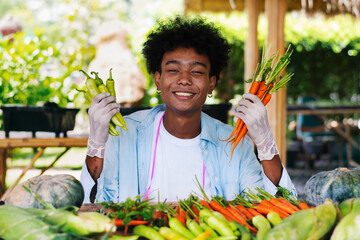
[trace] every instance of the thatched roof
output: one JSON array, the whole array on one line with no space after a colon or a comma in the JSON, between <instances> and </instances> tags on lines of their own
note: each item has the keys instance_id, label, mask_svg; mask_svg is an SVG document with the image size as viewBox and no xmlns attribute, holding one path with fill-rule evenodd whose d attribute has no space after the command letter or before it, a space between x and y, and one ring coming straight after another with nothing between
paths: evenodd
<instances>
[{"instance_id":1,"label":"thatched roof","mask_svg":"<svg viewBox=\"0 0 360 240\"><path fill-rule=\"evenodd\" d=\"M350 14L357 17L360 17L360 0L287 0L287 5L288 11L300 11L312 14L320 12L327 15L346 14ZM196 12L209 11L215 12L224 11L232 11L234 10L243 11L245 6L245 0L184 0L185 6L186 11ZM265 0L260 0L260 8L262 12L264 10Z\"/></svg>"}]
</instances>

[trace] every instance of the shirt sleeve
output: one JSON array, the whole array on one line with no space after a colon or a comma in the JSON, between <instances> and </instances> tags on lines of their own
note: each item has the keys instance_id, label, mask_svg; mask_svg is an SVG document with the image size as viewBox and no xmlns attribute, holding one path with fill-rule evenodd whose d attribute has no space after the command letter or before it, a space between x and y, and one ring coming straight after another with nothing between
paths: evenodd
<instances>
[{"instance_id":1,"label":"shirt sleeve","mask_svg":"<svg viewBox=\"0 0 360 240\"><path fill-rule=\"evenodd\" d=\"M84 162L81 173L80 177L80 181L83 187L84 191L84 199L83 203L91 203L90 200L90 194L92 189L95 184L95 182L88 171L87 167L86 162Z\"/></svg>"},{"instance_id":2,"label":"shirt sleeve","mask_svg":"<svg viewBox=\"0 0 360 240\"><path fill-rule=\"evenodd\" d=\"M297 198L297 192L291 180L289 175L284 166L283 167L281 178L278 185L289 190L293 196ZM266 175L264 172L263 168L262 167L263 179L264 189L269 193L272 195L275 195L278 190L277 189L277 188L272 182Z\"/></svg>"}]
</instances>

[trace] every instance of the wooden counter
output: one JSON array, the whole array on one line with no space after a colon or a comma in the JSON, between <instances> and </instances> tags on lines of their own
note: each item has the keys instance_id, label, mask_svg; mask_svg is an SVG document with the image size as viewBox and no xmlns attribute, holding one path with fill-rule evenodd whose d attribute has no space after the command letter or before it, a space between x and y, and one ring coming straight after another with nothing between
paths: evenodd
<instances>
[{"instance_id":1,"label":"wooden counter","mask_svg":"<svg viewBox=\"0 0 360 240\"><path fill-rule=\"evenodd\" d=\"M5 181L7 168L6 163L8 156L9 150L16 148L30 147L31 148L38 148L38 149L27 168L24 169L22 174L15 183L14 185L16 185L27 170L31 169L35 162L43 153L46 148L51 147L65 147L66 149L57 157L53 163L46 168L43 172L48 169L52 167L59 158L67 152L70 148L75 147L87 147L87 136L73 136L69 137L56 137L34 138L1 138L0 141L0 197L5 193L6 189Z\"/></svg>"}]
</instances>

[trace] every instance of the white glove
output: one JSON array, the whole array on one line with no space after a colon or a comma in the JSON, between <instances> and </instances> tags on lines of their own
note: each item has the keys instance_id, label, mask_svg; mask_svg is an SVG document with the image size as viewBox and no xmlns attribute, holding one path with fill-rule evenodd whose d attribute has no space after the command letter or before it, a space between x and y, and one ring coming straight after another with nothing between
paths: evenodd
<instances>
[{"instance_id":1,"label":"white glove","mask_svg":"<svg viewBox=\"0 0 360 240\"><path fill-rule=\"evenodd\" d=\"M111 118L119 111L120 105L114 101L116 99L107 92L101 93L95 96L93 99L88 112L90 124L90 134L88 140L87 151L87 155L92 157L96 156L100 158L104 158L105 148L106 143L108 139L109 132L109 123Z\"/></svg>"},{"instance_id":2,"label":"white glove","mask_svg":"<svg viewBox=\"0 0 360 240\"><path fill-rule=\"evenodd\" d=\"M268 120L266 107L262 103L258 96L251 94L247 93L243 95L243 99L239 101L239 106L236 108L235 117L241 118L247 126L249 135L257 146L258 153L258 157L260 161L265 160L270 160L279 153L277 147L275 139L271 131L270 126Z\"/></svg>"}]
</instances>

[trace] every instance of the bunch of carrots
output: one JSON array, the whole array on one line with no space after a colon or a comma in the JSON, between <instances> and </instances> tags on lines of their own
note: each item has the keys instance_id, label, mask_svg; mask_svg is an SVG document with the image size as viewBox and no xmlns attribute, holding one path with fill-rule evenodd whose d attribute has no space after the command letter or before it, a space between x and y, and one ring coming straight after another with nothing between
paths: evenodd
<instances>
[{"instance_id":1,"label":"bunch of carrots","mask_svg":"<svg viewBox=\"0 0 360 240\"><path fill-rule=\"evenodd\" d=\"M292 53L289 46L283 56L277 53L268 58L268 51L263 50L262 55L261 62L257 66L254 73L252 78L247 82L252 82L249 93L256 95L260 98L265 107L271 99L272 94L281 88L286 87L287 82L289 82L294 73L287 73L283 76L279 77L279 76L290 62L290 57ZM247 127L244 122L240 119L238 119L234 128L234 129L228 138L221 141L226 141L231 144L232 148L231 153L231 160L234 150L241 140L243 140L247 132Z\"/></svg>"}]
</instances>

